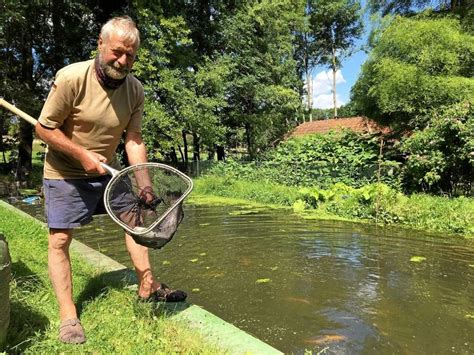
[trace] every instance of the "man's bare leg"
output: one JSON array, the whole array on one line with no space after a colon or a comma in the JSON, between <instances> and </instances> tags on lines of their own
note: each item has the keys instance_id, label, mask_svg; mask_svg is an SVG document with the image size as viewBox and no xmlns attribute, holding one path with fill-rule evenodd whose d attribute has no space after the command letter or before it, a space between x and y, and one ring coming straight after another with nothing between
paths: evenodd
<instances>
[{"instance_id":1,"label":"man's bare leg","mask_svg":"<svg viewBox=\"0 0 474 355\"><path fill-rule=\"evenodd\" d=\"M87 341L82 326L77 318L77 311L73 301L72 290L72 276L69 251L69 247L72 240L72 229L50 229L48 252L48 266L50 278L54 289L59 306L60 321L59 334L59 339L65 343L79 344Z\"/></svg>"},{"instance_id":2,"label":"man's bare leg","mask_svg":"<svg viewBox=\"0 0 474 355\"><path fill-rule=\"evenodd\" d=\"M72 277L69 250L69 247L72 240L72 229L50 229L49 237L48 256L48 266L49 274L56 296L59 306L59 312L61 321L74 318L77 318L77 312L73 301L72 292Z\"/></svg>"},{"instance_id":3,"label":"man's bare leg","mask_svg":"<svg viewBox=\"0 0 474 355\"><path fill-rule=\"evenodd\" d=\"M139 288L138 291L138 295L141 297L146 298L160 287L160 283L155 280L151 270L151 266L149 260L148 248L144 246L137 244L131 236L125 233L126 245L137 275Z\"/></svg>"},{"instance_id":4,"label":"man's bare leg","mask_svg":"<svg viewBox=\"0 0 474 355\"><path fill-rule=\"evenodd\" d=\"M168 288L165 284L161 284L154 279L151 269L147 247L137 244L132 237L126 234L126 244L137 274L139 286L138 291L138 295L140 299L144 300L172 302L181 302L185 300L187 296L186 292L179 290L175 290Z\"/></svg>"}]
</instances>

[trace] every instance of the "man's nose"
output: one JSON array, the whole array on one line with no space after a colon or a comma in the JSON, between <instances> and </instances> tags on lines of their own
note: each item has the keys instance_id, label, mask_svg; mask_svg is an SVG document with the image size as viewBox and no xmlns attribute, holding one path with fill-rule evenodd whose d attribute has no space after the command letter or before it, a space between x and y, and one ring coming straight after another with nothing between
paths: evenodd
<instances>
[{"instance_id":1,"label":"man's nose","mask_svg":"<svg viewBox=\"0 0 474 355\"><path fill-rule=\"evenodd\" d=\"M126 54L122 54L117 60L117 61L122 67L127 65L127 59L128 59Z\"/></svg>"}]
</instances>

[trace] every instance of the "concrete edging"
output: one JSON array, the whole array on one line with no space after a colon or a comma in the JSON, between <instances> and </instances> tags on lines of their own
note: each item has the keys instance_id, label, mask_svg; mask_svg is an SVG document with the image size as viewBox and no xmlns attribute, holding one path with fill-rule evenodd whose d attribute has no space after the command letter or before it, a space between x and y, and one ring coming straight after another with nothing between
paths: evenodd
<instances>
[{"instance_id":1,"label":"concrete edging","mask_svg":"<svg viewBox=\"0 0 474 355\"><path fill-rule=\"evenodd\" d=\"M234 354L283 354L283 353L260 340L209 312L198 306L187 303L182 304L167 305L168 309L177 311L171 317L197 331L212 343L214 343L224 351ZM119 272L132 283L136 283L134 273L124 265L76 240L73 240L69 249L77 254L89 264L106 272ZM0 199L0 205L8 208L22 215L46 226L43 222L5 202Z\"/></svg>"}]
</instances>

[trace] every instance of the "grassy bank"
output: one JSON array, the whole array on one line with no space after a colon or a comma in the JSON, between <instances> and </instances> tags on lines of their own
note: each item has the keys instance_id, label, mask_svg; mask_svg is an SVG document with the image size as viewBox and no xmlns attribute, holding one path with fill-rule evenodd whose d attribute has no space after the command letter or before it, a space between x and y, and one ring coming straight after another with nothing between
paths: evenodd
<instances>
[{"instance_id":1,"label":"grassy bank","mask_svg":"<svg viewBox=\"0 0 474 355\"><path fill-rule=\"evenodd\" d=\"M244 181L218 176L206 176L195 180L194 196L215 196L248 201L261 204L291 208L306 218L337 219L381 224L402 226L425 231L474 237L474 199L462 197L458 198L450 198L431 196L423 194L404 195L385 185L379 184L366 185L360 188L353 188L343 184L335 184L330 188L324 189L291 187L263 181L259 182Z\"/></svg>"},{"instance_id":2,"label":"grassy bank","mask_svg":"<svg viewBox=\"0 0 474 355\"><path fill-rule=\"evenodd\" d=\"M174 321L162 306L139 303L136 300L136 291L119 281L105 282L103 273L87 264L77 255L73 255L74 291L74 299L80 310L80 315L88 340L84 345L77 346L62 344L57 340L59 323L55 298L48 278L47 267L47 231L40 222L18 214L0 204L0 230L7 238L12 258L11 307L11 319L7 342L7 353L161 353L199 353L222 354L221 350L205 341L198 333Z\"/></svg>"}]
</instances>

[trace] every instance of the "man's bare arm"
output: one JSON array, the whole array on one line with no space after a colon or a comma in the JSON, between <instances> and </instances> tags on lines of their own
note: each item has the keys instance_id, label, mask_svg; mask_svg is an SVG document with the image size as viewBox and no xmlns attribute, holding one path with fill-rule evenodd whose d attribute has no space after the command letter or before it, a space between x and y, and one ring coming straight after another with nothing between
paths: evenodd
<instances>
[{"instance_id":1,"label":"man's bare arm","mask_svg":"<svg viewBox=\"0 0 474 355\"><path fill-rule=\"evenodd\" d=\"M125 140L125 148L128 158L129 165L133 165L141 163L147 163L147 155L146 148L140 133L132 132L127 132Z\"/></svg>"},{"instance_id":2,"label":"man's bare arm","mask_svg":"<svg viewBox=\"0 0 474 355\"><path fill-rule=\"evenodd\" d=\"M98 153L92 152L79 145L72 142L61 130L56 128L54 129L48 128L37 122L35 129L36 135L46 143L53 149L61 152L79 161L87 173L94 173L105 174L106 172L102 167L100 163L102 162L106 163L106 158Z\"/></svg>"},{"instance_id":3,"label":"man's bare arm","mask_svg":"<svg viewBox=\"0 0 474 355\"><path fill-rule=\"evenodd\" d=\"M127 155L129 164L133 165L147 162L147 155L146 148L140 133L132 132L127 132L125 140L125 148ZM135 171L135 177L138 185L141 189L152 186L151 179L147 169Z\"/></svg>"}]
</instances>

